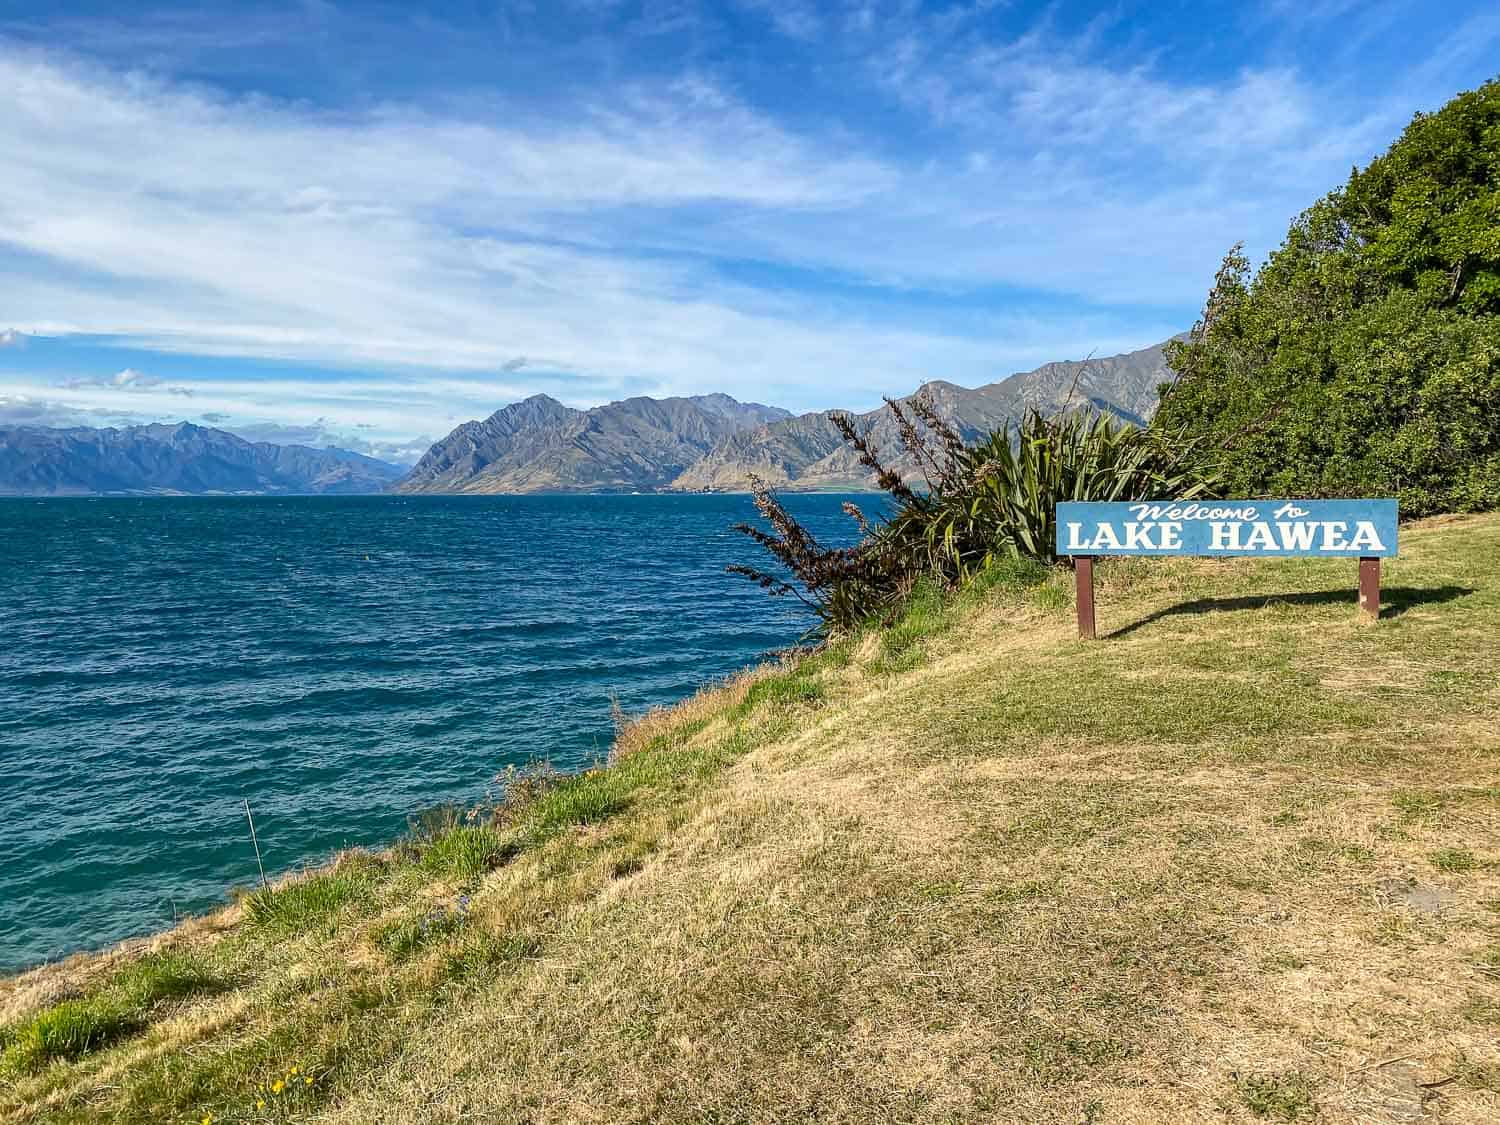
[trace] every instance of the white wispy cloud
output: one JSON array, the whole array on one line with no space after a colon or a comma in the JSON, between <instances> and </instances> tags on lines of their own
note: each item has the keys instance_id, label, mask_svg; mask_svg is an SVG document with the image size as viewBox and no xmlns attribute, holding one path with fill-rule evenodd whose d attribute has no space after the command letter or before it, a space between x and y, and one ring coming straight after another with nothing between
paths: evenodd
<instances>
[{"instance_id":1,"label":"white wispy cloud","mask_svg":"<svg viewBox=\"0 0 1500 1125\"><path fill-rule=\"evenodd\" d=\"M193 395L192 389L184 385L170 383L159 377L147 374L132 368L126 368L107 378L76 377L65 381L62 385L65 389L97 388L134 393L163 393L188 397Z\"/></svg>"},{"instance_id":2,"label":"white wispy cloud","mask_svg":"<svg viewBox=\"0 0 1500 1125\"><path fill-rule=\"evenodd\" d=\"M563 244L552 239L558 213L698 206L810 210L846 205L880 189L890 176L875 160L829 157L696 81L675 83L667 93L629 95L565 128L546 122L531 132L383 108L350 123L253 101L227 102L141 78L103 73L14 52L0 56L0 84L16 92L11 112L0 117L0 145L19 156L0 184L0 239L55 264L41 279L10 262L0 268L18 298L9 311L33 331L110 334L164 350L453 369L498 369L518 355L580 374L645 374L662 382L715 377L704 363L720 350L744 352L755 368L788 371L799 345L794 325L715 302L705 266L647 258L590 233Z\"/></svg>"},{"instance_id":3,"label":"white wispy cloud","mask_svg":"<svg viewBox=\"0 0 1500 1125\"><path fill-rule=\"evenodd\" d=\"M116 409L86 407L33 394L0 392L0 426L31 426L64 427L116 425L127 425L150 420L146 416Z\"/></svg>"},{"instance_id":4,"label":"white wispy cloud","mask_svg":"<svg viewBox=\"0 0 1500 1125\"><path fill-rule=\"evenodd\" d=\"M238 422L231 416L216 414L203 420L253 442L269 442L282 445L300 445L318 448L340 448L397 464L412 465L430 448L431 441L425 438L400 440L371 436L341 427L331 419L319 418L309 423L291 424L272 422Z\"/></svg>"},{"instance_id":5,"label":"white wispy cloud","mask_svg":"<svg viewBox=\"0 0 1500 1125\"><path fill-rule=\"evenodd\" d=\"M262 96L239 96L0 41L0 147L8 156L0 187L1 347L33 334L95 334L159 352L210 357L188 385L133 371L69 377L0 372L0 392L86 413L184 398L199 412L249 427L272 423L350 433L356 421L377 427L367 441L408 442L542 388L580 406L630 393L692 393L713 389L799 408L870 405L930 377L974 384L1054 359L1140 348L1185 327L1223 250L1239 238L1265 251L1295 213L1390 139L1428 86L1373 101L1339 101L1291 65L1251 65L1219 81L1182 79L1150 52L1126 57L1101 48L1099 27L1066 37L1045 17L1024 33L998 39L985 28L984 5L954 5L928 16L905 4L742 1L752 17L823 51L823 66L867 100L921 122L899 146L872 120L775 116L706 68L659 79L602 79L568 101L536 105L475 96L421 105L394 101L338 112ZM339 369L315 379L227 378L212 371L214 356L287 360ZM218 50L211 25L180 41L167 23L136 30L161 48L178 41ZM702 17L688 5L633 33L660 35ZM242 33L257 42L275 29L257 23Z\"/></svg>"}]
</instances>

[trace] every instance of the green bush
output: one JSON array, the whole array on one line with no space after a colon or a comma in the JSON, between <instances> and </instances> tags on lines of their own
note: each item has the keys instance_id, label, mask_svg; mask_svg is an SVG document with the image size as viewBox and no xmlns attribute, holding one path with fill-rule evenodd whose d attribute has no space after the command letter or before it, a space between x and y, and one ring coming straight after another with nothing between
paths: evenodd
<instances>
[{"instance_id":1,"label":"green bush","mask_svg":"<svg viewBox=\"0 0 1500 1125\"><path fill-rule=\"evenodd\" d=\"M881 533L894 539L907 541L908 549L926 548L930 570L951 579L964 580L1004 557L1050 562L1054 560L1056 504L1065 501L1121 501L1165 497L1189 500L1207 494L1212 481L1200 471L1197 444L1174 432L1158 429L1142 430L1092 410L1048 418L1030 409L1015 427L998 431L972 447L949 441L950 453L930 493L915 504L909 502ZM933 415L926 420L936 430L943 423Z\"/></svg>"},{"instance_id":2,"label":"green bush","mask_svg":"<svg viewBox=\"0 0 1500 1125\"><path fill-rule=\"evenodd\" d=\"M1388 151L1297 218L1282 244L1256 273L1236 246L1221 265L1201 318L1187 340L1168 344L1167 360L1179 379L1166 388L1153 425L1181 431L1217 450L1228 495L1356 496L1396 495L1406 515L1500 507L1500 107L1500 79L1455 98L1434 114L1419 114Z\"/></svg>"}]
</instances>

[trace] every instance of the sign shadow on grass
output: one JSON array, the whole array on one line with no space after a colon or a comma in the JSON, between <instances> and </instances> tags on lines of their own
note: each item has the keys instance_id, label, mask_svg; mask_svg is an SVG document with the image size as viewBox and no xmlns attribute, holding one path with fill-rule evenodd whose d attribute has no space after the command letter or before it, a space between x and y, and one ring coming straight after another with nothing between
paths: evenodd
<instances>
[{"instance_id":1,"label":"sign shadow on grass","mask_svg":"<svg viewBox=\"0 0 1500 1125\"><path fill-rule=\"evenodd\" d=\"M1196 599L1162 609L1104 635L1108 638L1124 637L1165 617L1259 609L1273 603L1297 606L1317 606L1339 604L1355 605L1355 599L1347 587L1334 590L1313 592L1296 592ZM1415 606L1445 603L1474 593L1476 588L1450 585L1423 588L1398 586L1381 590L1381 619L1394 618Z\"/></svg>"}]
</instances>

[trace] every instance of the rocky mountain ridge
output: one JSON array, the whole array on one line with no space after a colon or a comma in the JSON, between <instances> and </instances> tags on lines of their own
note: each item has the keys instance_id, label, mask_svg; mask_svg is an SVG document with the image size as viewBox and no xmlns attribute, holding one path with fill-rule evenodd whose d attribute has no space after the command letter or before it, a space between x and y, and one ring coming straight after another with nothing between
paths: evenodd
<instances>
[{"instance_id":1,"label":"rocky mountain ridge","mask_svg":"<svg viewBox=\"0 0 1500 1125\"><path fill-rule=\"evenodd\" d=\"M665 399L633 398L584 411L574 410L543 394L498 410L486 420L466 423L436 444L395 490L403 492L505 493L659 491L744 491L753 474L786 491L857 491L872 487L872 477L842 440L827 411L799 415L718 395ZM1094 360L1056 362L973 389L938 380L919 388L968 441L983 437L1032 407L1048 414L1090 406L1143 425L1155 410L1159 385L1172 379L1159 344L1137 351ZM897 469L910 468L899 456L898 426L888 405L855 417Z\"/></svg>"},{"instance_id":2,"label":"rocky mountain ridge","mask_svg":"<svg viewBox=\"0 0 1500 1125\"><path fill-rule=\"evenodd\" d=\"M503 408L483 421L466 422L433 447L395 488L402 493L632 492L662 490L725 439L743 430L789 418L788 411L752 403L740 403L725 394L659 399L638 397L578 411L540 394Z\"/></svg>"}]
</instances>

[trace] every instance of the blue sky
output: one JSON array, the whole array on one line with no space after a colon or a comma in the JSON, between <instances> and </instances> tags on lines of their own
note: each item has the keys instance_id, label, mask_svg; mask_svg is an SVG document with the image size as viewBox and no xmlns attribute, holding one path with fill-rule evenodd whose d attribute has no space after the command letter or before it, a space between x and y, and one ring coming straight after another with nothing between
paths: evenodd
<instances>
[{"instance_id":1,"label":"blue sky","mask_svg":"<svg viewBox=\"0 0 1500 1125\"><path fill-rule=\"evenodd\" d=\"M454 425L540 390L579 407L633 394L729 393L798 410L870 406L934 377L974 386L1052 360L1140 348L1190 326L1219 258L1238 239L1258 258L1277 243L1292 216L1390 143L1411 115L1492 77L1500 51L1500 5L1332 2L1047 4L768 0L552 0L538 3L153 5L0 3L0 423L107 424L188 419L273 438L339 444L407 461Z\"/></svg>"}]
</instances>

